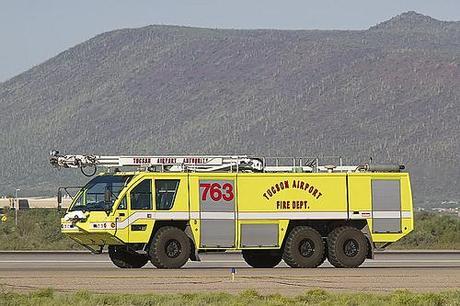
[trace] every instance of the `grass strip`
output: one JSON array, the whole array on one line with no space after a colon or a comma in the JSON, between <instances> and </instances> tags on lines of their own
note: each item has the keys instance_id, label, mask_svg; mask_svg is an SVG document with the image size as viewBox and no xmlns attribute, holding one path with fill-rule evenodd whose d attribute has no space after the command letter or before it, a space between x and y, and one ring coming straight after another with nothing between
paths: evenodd
<instances>
[{"instance_id":1,"label":"grass strip","mask_svg":"<svg viewBox=\"0 0 460 306\"><path fill-rule=\"evenodd\" d=\"M278 294L262 295L254 290L246 290L239 294L219 293L193 293L171 294L126 294L92 293L88 291L81 291L74 293L62 293L49 288L29 293L8 292L0 288L0 305L122 305L238 305L365 305L460 305L460 290L434 293L416 293L405 290L400 290L385 294L375 293L343 293L331 292L320 289L309 290L303 294L291 297Z\"/></svg>"}]
</instances>

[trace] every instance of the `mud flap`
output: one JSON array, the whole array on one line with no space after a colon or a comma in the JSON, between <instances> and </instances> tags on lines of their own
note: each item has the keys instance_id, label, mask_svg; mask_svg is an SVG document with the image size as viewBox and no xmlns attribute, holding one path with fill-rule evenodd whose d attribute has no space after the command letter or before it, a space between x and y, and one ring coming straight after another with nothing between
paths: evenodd
<instances>
[{"instance_id":1,"label":"mud flap","mask_svg":"<svg viewBox=\"0 0 460 306\"><path fill-rule=\"evenodd\" d=\"M188 224L185 230L185 233L189 238L191 241L192 250L190 256L190 260L192 261L196 261L200 262L201 260L198 254L198 249L197 251L196 245L191 229L189 225Z\"/></svg>"},{"instance_id":2,"label":"mud flap","mask_svg":"<svg viewBox=\"0 0 460 306\"><path fill-rule=\"evenodd\" d=\"M374 251L375 249L374 244L372 240L372 238L369 227L367 224L366 226L361 229L361 231L365 236L367 240L368 244L368 253L366 256L367 259L374 259Z\"/></svg>"}]
</instances>

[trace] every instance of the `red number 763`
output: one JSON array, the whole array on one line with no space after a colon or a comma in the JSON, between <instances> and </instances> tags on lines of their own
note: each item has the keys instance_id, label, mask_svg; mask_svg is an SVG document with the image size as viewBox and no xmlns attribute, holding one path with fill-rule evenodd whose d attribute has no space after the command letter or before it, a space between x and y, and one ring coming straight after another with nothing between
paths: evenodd
<instances>
[{"instance_id":1,"label":"red number 763","mask_svg":"<svg viewBox=\"0 0 460 306\"><path fill-rule=\"evenodd\" d=\"M234 199L233 186L232 184L228 183L224 183L222 186L218 183L201 183L199 188L204 188L200 198L204 201L206 201L208 197L208 194L213 201L219 201L222 199L225 201L230 201Z\"/></svg>"}]
</instances>

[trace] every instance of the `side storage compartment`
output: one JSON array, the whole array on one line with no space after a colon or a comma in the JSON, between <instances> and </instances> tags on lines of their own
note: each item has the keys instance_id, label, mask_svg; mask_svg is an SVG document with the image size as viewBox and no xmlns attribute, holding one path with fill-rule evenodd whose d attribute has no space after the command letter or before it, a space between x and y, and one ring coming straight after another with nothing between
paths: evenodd
<instances>
[{"instance_id":1,"label":"side storage compartment","mask_svg":"<svg viewBox=\"0 0 460 306\"><path fill-rule=\"evenodd\" d=\"M401 196L400 179L371 179L372 205L372 212L373 226L372 231L375 233L401 233Z\"/></svg>"},{"instance_id":2,"label":"side storage compartment","mask_svg":"<svg viewBox=\"0 0 460 306\"><path fill-rule=\"evenodd\" d=\"M253 223L249 224L241 223L241 238L240 247L244 248L253 247L278 247L279 235L279 224L255 224Z\"/></svg>"}]
</instances>

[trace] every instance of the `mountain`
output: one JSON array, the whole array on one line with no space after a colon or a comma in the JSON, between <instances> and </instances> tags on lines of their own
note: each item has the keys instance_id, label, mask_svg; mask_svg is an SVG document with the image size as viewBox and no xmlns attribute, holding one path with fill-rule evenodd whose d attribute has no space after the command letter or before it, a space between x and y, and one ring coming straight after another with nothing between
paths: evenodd
<instances>
[{"instance_id":1,"label":"mountain","mask_svg":"<svg viewBox=\"0 0 460 306\"><path fill-rule=\"evenodd\" d=\"M66 51L0 85L0 194L13 193L15 188L21 188L21 194L50 194L59 185L81 184L85 179L75 171L58 171L50 167L47 160L48 150L57 149L64 153L123 154L160 154L183 153L279 155L296 156L341 155L349 163L367 162L371 156L376 163L402 162L412 174L414 196L417 205L437 204L445 200L460 200L459 184L460 140L460 23L437 20L409 11L364 31L276 30L227 30L166 26L151 26L135 29L123 29L101 34Z\"/></svg>"},{"instance_id":2,"label":"mountain","mask_svg":"<svg viewBox=\"0 0 460 306\"><path fill-rule=\"evenodd\" d=\"M437 32L443 32L447 33L451 30L453 32L458 31L458 28L460 25L458 22L447 22L441 21L419 13L413 11L409 11L401 14L370 28L372 30L377 30L399 32L427 33L430 34Z\"/></svg>"}]
</instances>

